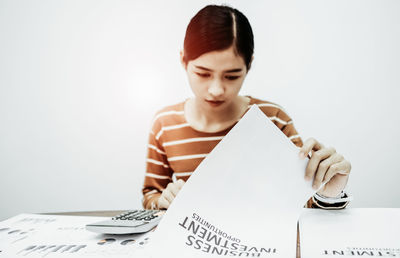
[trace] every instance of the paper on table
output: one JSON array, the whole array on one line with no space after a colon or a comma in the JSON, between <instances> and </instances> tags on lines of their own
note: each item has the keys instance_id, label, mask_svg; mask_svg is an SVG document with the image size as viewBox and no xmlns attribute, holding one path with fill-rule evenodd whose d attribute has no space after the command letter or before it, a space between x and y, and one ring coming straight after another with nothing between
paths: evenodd
<instances>
[{"instance_id":1,"label":"paper on table","mask_svg":"<svg viewBox=\"0 0 400 258\"><path fill-rule=\"evenodd\" d=\"M255 104L214 149L199 166L174 200L154 234L152 240L146 248L152 257L196 257L205 255L234 256L252 256L295 257L296 248L297 220L303 206L314 192L311 187L311 183L304 180L305 168L308 160L301 160L298 156L298 149L265 115Z\"/></svg>"},{"instance_id":2,"label":"paper on table","mask_svg":"<svg viewBox=\"0 0 400 258\"><path fill-rule=\"evenodd\" d=\"M85 230L85 225L91 223L102 220L107 219L106 217L72 216L47 215L29 214L21 214L0 223L0 257L12 258L17 257L44 257L48 258L57 257L89 257L93 258L108 257L122 258L136 256L148 242L152 232L143 234L127 235L122 236L98 234Z\"/></svg>"},{"instance_id":3,"label":"paper on table","mask_svg":"<svg viewBox=\"0 0 400 258\"><path fill-rule=\"evenodd\" d=\"M300 234L301 257L371 257L400 257L400 209L389 209L358 208L356 209L347 209L334 211L311 209L305 209L299 220Z\"/></svg>"}]
</instances>

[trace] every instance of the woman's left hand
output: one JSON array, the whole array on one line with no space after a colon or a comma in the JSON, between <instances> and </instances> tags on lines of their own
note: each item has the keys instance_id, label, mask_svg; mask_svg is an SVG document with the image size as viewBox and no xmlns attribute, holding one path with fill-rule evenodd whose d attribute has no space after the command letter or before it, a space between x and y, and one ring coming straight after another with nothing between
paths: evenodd
<instances>
[{"instance_id":1,"label":"woman's left hand","mask_svg":"<svg viewBox=\"0 0 400 258\"><path fill-rule=\"evenodd\" d=\"M314 179L312 186L315 190L319 188L321 184L326 183L318 192L320 194L327 197L337 197L346 186L351 168L350 162L344 159L342 155L336 152L335 148L327 148L313 138L308 138L305 142L299 153L300 158L305 158L312 151L311 157L307 165L305 176L306 181Z\"/></svg>"}]
</instances>

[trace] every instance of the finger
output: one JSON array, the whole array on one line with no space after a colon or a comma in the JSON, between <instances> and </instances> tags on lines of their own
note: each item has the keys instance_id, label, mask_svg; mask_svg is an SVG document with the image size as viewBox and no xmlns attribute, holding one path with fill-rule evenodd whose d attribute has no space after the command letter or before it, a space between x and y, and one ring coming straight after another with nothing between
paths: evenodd
<instances>
[{"instance_id":1,"label":"finger","mask_svg":"<svg viewBox=\"0 0 400 258\"><path fill-rule=\"evenodd\" d=\"M339 170L338 174L347 175L349 175L351 170L351 163L348 161L346 160L342 161L346 164L343 164L343 169Z\"/></svg>"},{"instance_id":2,"label":"finger","mask_svg":"<svg viewBox=\"0 0 400 258\"><path fill-rule=\"evenodd\" d=\"M166 200L164 196L161 195L158 200L158 201L157 205L159 209L168 209L170 203Z\"/></svg>"},{"instance_id":3,"label":"finger","mask_svg":"<svg viewBox=\"0 0 400 258\"><path fill-rule=\"evenodd\" d=\"M321 161L329 157L334 153L335 153L335 149L333 148L324 148L320 150L315 152L314 152L309 161L306 168L305 179L307 180L311 180L314 176Z\"/></svg>"},{"instance_id":4,"label":"finger","mask_svg":"<svg viewBox=\"0 0 400 258\"><path fill-rule=\"evenodd\" d=\"M343 156L337 153L333 153L333 154L319 163L317 171L314 178L313 187L315 190L318 189L321 185L324 179L327 172L330 168L333 165L342 161L343 160Z\"/></svg>"},{"instance_id":5,"label":"finger","mask_svg":"<svg viewBox=\"0 0 400 258\"><path fill-rule=\"evenodd\" d=\"M180 190L180 188L175 182L169 189L171 193L174 197L177 195Z\"/></svg>"},{"instance_id":6,"label":"finger","mask_svg":"<svg viewBox=\"0 0 400 258\"><path fill-rule=\"evenodd\" d=\"M301 149L300 148L299 156L304 159L306 156L307 158L308 152L309 154L311 150L313 150L317 151L323 148L323 145L317 141L317 140L313 138L308 138L304 143Z\"/></svg>"},{"instance_id":7,"label":"finger","mask_svg":"<svg viewBox=\"0 0 400 258\"><path fill-rule=\"evenodd\" d=\"M348 175L350 172L351 167L350 163L346 160L343 160L339 162L332 165L328 170L323 180L324 183L328 182L337 174Z\"/></svg>"},{"instance_id":8,"label":"finger","mask_svg":"<svg viewBox=\"0 0 400 258\"><path fill-rule=\"evenodd\" d=\"M162 194L162 197L163 195L165 199L170 203L172 203L172 200L173 202L175 196L171 193L171 192L168 188L164 190Z\"/></svg>"},{"instance_id":9,"label":"finger","mask_svg":"<svg viewBox=\"0 0 400 258\"><path fill-rule=\"evenodd\" d=\"M174 198L176 194L176 186L174 181L173 183L169 183L167 186L166 190L170 192Z\"/></svg>"},{"instance_id":10,"label":"finger","mask_svg":"<svg viewBox=\"0 0 400 258\"><path fill-rule=\"evenodd\" d=\"M177 182L176 180L176 185L180 190L182 188L185 183L185 181L181 179L180 178Z\"/></svg>"}]
</instances>

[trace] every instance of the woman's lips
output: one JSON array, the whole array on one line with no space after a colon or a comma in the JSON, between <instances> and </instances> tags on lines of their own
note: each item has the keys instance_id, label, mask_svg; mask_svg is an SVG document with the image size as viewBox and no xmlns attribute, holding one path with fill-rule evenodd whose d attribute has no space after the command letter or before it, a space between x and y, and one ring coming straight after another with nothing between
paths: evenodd
<instances>
[{"instance_id":1,"label":"woman's lips","mask_svg":"<svg viewBox=\"0 0 400 258\"><path fill-rule=\"evenodd\" d=\"M224 102L225 101L220 101L206 100L207 103L212 106L215 107L222 105Z\"/></svg>"}]
</instances>

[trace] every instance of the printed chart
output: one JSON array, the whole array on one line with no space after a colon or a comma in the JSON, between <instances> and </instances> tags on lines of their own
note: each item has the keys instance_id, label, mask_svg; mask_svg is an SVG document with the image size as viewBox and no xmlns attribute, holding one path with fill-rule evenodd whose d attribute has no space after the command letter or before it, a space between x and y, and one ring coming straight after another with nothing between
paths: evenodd
<instances>
[{"instance_id":1,"label":"printed chart","mask_svg":"<svg viewBox=\"0 0 400 258\"><path fill-rule=\"evenodd\" d=\"M147 233L126 235L113 235L97 234L86 230L84 225L106 219L100 217L43 215L29 214L22 214L0 223L0 258L27 257L44 257L48 258L57 257L130 257L139 250L143 250L149 241L152 231Z\"/></svg>"}]
</instances>

